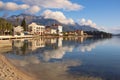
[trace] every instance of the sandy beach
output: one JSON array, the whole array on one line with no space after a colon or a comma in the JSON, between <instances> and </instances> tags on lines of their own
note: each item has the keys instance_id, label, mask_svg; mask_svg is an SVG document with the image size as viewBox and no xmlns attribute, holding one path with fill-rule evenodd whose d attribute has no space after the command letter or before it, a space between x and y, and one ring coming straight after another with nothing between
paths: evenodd
<instances>
[{"instance_id":1,"label":"sandy beach","mask_svg":"<svg viewBox=\"0 0 120 80\"><path fill-rule=\"evenodd\" d=\"M1 54L0 55L0 80L36 80L36 79L32 77L34 76L27 75L26 72L22 71L18 69L9 62L6 58L6 57Z\"/></svg>"}]
</instances>

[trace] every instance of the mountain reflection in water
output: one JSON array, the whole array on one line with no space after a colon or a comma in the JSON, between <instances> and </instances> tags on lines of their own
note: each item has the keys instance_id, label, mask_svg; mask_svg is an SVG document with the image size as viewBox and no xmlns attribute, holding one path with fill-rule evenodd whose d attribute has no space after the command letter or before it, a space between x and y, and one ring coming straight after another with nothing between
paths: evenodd
<instances>
[{"instance_id":1,"label":"mountain reflection in water","mask_svg":"<svg viewBox=\"0 0 120 80\"><path fill-rule=\"evenodd\" d=\"M34 39L18 40L14 40L11 42L12 46L12 50L11 51L7 51L7 54L4 54L9 61L15 66L27 72L31 75L36 76L34 77L38 79L36 80L119 80L120 78L118 75L120 74L120 69L118 66L120 63L118 62L120 59L118 58L120 50L119 46L118 44L114 44L117 43L120 39L118 38L112 38L108 39L104 38L105 39L97 38L85 38L81 37L77 38L61 38L63 37L57 38L48 38L40 37L42 38ZM114 51L118 50L117 51L115 56L112 56L114 52ZM116 41L115 43L111 44L108 44L113 42ZM112 49L108 51L107 50L107 49ZM114 46L114 48L111 47ZM108 54L109 52L109 56ZM117 58L116 56L117 54Z\"/></svg>"}]
</instances>

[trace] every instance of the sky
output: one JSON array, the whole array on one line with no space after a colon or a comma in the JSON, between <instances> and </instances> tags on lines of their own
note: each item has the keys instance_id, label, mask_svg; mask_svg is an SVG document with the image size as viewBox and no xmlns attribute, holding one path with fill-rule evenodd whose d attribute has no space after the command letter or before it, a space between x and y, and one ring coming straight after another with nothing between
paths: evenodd
<instances>
[{"instance_id":1,"label":"sky","mask_svg":"<svg viewBox=\"0 0 120 80\"><path fill-rule=\"evenodd\" d=\"M50 18L55 19L61 22L62 23L66 24L70 24L74 25L75 22L79 23L81 25L88 25L92 27L99 28L97 29L103 30L109 32L116 33L120 33L120 0L0 0L0 16L3 17L7 16L16 15L23 13L37 15L42 15L46 17L44 18Z\"/></svg>"}]
</instances>

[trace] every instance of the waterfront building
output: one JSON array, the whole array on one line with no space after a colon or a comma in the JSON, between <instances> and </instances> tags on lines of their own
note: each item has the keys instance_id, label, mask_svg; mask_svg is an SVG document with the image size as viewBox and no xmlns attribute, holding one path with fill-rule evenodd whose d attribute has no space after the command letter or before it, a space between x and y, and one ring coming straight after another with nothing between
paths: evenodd
<instances>
[{"instance_id":1,"label":"waterfront building","mask_svg":"<svg viewBox=\"0 0 120 80\"><path fill-rule=\"evenodd\" d=\"M46 35L57 34L57 30L52 28L50 27L52 26L46 26L45 31L45 33Z\"/></svg>"},{"instance_id":2,"label":"waterfront building","mask_svg":"<svg viewBox=\"0 0 120 80\"><path fill-rule=\"evenodd\" d=\"M51 29L51 34L57 34L57 30L55 29Z\"/></svg>"},{"instance_id":3,"label":"waterfront building","mask_svg":"<svg viewBox=\"0 0 120 80\"><path fill-rule=\"evenodd\" d=\"M58 33L61 37L63 34L62 35L63 30L62 32L63 27L59 25L58 26Z\"/></svg>"},{"instance_id":4,"label":"waterfront building","mask_svg":"<svg viewBox=\"0 0 120 80\"><path fill-rule=\"evenodd\" d=\"M28 30L30 33L31 34L44 35L45 27L46 26L41 25L37 25L37 24L33 22L34 23L29 24L28 26Z\"/></svg>"},{"instance_id":5,"label":"waterfront building","mask_svg":"<svg viewBox=\"0 0 120 80\"><path fill-rule=\"evenodd\" d=\"M24 36L23 30L24 32L24 30L22 26L18 26L13 28L14 30L14 35Z\"/></svg>"},{"instance_id":6,"label":"waterfront building","mask_svg":"<svg viewBox=\"0 0 120 80\"><path fill-rule=\"evenodd\" d=\"M61 25L57 24L52 24L51 28L56 30L56 33L61 36L64 35L62 34L63 30L62 31L63 27Z\"/></svg>"},{"instance_id":7,"label":"waterfront building","mask_svg":"<svg viewBox=\"0 0 120 80\"><path fill-rule=\"evenodd\" d=\"M51 34L51 30L50 26L46 26L45 29L45 35L50 35Z\"/></svg>"},{"instance_id":8,"label":"waterfront building","mask_svg":"<svg viewBox=\"0 0 120 80\"><path fill-rule=\"evenodd\" d=\"M83 36L84 35L84 31L82 30L77 30L76 32L78 36Z\"/></svg>"},{"instance_id":9,"label":"waterfront building","mask_svg":"<svg viewBox=\"0 0 120 80\"><path fill-rule=\"evenodd\" d=\"M50 35L51 34L51 30L50 26L46 26L45 29L45 35Z\"/></svg>"},{"instance_id":10,"label":"waterfront building","mask_svg":"<svg viewBox=\"0 0 120 80\"><path fill-rule=\"evenodd\" d=\"M58 34L57 33L57 28L55 28L51 26L46 26L45 30L45 34L48 35Z\"/></svg>"}]
</instances>

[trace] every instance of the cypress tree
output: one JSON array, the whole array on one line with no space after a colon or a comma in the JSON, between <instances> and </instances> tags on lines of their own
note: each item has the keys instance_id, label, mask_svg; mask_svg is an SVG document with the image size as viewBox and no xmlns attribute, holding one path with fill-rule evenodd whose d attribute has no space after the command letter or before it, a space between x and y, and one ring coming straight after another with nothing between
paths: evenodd
<instances>
[{"instance_id":1,"label":"cypress tree","mask_svg":"<svg viewBox=\"0 0 120 80\"><path fill-rule=\"evenodd\" d=\"M24 17L21 23L22 28L23 26L24 31L27 31L27 27L26 22Z\"/></svg>"}]
</instances>

